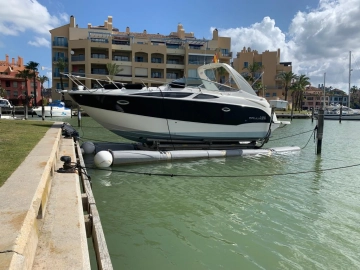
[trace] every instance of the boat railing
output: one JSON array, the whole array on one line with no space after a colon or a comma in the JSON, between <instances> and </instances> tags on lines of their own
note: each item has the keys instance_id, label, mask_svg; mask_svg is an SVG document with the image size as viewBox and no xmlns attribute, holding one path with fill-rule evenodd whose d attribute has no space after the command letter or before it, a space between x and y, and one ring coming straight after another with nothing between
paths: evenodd
<instances>
[{"instance_id":1,"label":"boat railing","mask_svg":"<svg viewBox=\"0 0 360 270\"><path fill-rule=\"evenodd\" d=\"M166 86L178 88L185 87L192 87L197 88L201 90L218 91L224 91L228 92L230 91L235 92L240 90L229 85L216 82L211 80L207 80L199 78L187 77L182 77L184 78L177 79L169 83L166 83L163 81L156 80L144 78L141 81L144 87L148 87L145 82L150 82L155 83ZM119 83L112 80L106 76L106 79L102 79L94 78L67 73L60 73L69 78L76 86L78 90L89 90L89 88L82 82L79 80L91 80L95 81L103 89L105 84L113 84L116 89L120 89L123 87L119 87Z\"/></svg>"}]
</instances>

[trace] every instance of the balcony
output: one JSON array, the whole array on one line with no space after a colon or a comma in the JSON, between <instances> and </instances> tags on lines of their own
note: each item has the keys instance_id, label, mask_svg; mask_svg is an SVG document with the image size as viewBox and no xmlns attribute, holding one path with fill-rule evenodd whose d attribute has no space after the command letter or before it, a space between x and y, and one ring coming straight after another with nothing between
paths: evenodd
<instances>
[{"instance_id":1,"label":"balcony","mask_svg":"<svg viewBox=\"0 0 360 270\"><path fill-rule=\"evenodd\" d=\"M83 55L76 55L78 56L73 56L71 57L71 61L75 61L73 62L80 61L85 61L85 56Z\"/></svg>"},{"instance_id":2,"label":"balcony","mask_svg":"<svg viewBox=\"0 0 360 270\"><path fill-rule=\"evenodd\" d=\"M53 46L64 47L68 47L68 42L66 41L55 40L55 42L54 40L52 44Z\"/></svg>"},{"instance_id":3,"label":"balcony","mask_svg":"<svg viewBox=\"0 0 360 270\"><path fill-rule=\"evenodd\" d=\"M56 62L60 61L58 60L61 59L62 59L66 62L68 62L68 58L67 57L55 56L54 58L53 56L53 61Z\"/></svg>"}]
</instances>

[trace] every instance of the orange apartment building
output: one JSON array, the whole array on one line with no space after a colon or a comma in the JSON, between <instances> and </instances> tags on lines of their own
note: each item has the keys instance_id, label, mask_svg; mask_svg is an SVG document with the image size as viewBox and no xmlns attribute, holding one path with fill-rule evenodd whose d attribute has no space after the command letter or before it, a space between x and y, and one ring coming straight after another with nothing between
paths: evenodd
<instances>
[{"instance_id":1,"label":"orange apartment building","mask_svg":"<svg viewBox=\"0 0 360 270\"><path fill-rule=\"evenodd\" d=\"M23 71L25 68L23 58L19 56L16 62L14 58L12 58L11 63L7 54L4 60L0 60L0 87L6 90L6 96L2 97L7 99L14 105L22 105L25 100L25 94L26 88L29 96L34 95L34 91L33 80L29 79L27 82L27 87L25 87L25 80L21 78L17 78L16 75L19 71ZM37 97L37 104L39 104L41 97L40 81L36 81Z\"/></svg>"},{"instance_id":2,"label":"orange apartment building","mask_svg":"<svg viewBox=\"0 0 360 270\"><path fill-rule=\"evenodd\" d=\"M244 76L248 75L249 72L247 68L257 62L264 68L255 74L255 79L260 78L261 83L262 81L263 89L258 91L258 95L264 97L268 100L277 99L284 99L284 94L285 90L282 81L278 77L278 75L284 72L292 71L292 62L280 62L280 48L276 51L271 51L267 50L263 53L259 53L255 50L251 50L251 48L246 48L244 47L242 51L237 53L236 57L233 61L233 66L238 72ZM288 101L290 101L291 97L288 93ZM262 72L264 72L261 79L260 76Z\"/></svg>"},{"instance_id":3,"label":"orange apartment building","mask_svg":"<svg viewBox=\"0 0 360 270\"><path fill-rule=\"evenodd\" d=\"M69 24L50 30L52 43L53 76L52 85L53 89L60 89L60 72L56 66L57 59L62 58L66 61L65 73L69 73L83 77L90 77L94 79L106 79L108 72L105 64L110 62L119 65L122 70L112 80L127 83L143 83L149 86L157 86L182 77L197 77L197 68L205 63L211 63L216 53L220 61L229 64L232 58L231 47L231 39L227 37L220 37L217 30L213 30L213 37L209 40L196 38L193 32L186 32L180 23L177 27L177 31L166 35L158 33L149 33L145 30L139 33L130 31L130 27L124 27L124 32L114 27L112 15L108 17L101 26L93 26L89 23L87 28L80 28L75 22L75 18L71 15ZM98 87L96 80L78 79L89 88ZM64 83L64 89L73 89L75 84L65 76Z\"/></svg>"}]
</instances>

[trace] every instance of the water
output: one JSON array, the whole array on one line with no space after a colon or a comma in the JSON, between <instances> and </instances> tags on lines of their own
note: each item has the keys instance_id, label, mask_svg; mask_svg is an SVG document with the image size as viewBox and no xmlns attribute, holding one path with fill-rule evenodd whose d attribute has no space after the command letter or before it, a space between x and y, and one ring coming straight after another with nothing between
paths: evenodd
<instances>
[{"instance_id":1,"label":"water","mask_svg":"<svg viewBox=\"0 0 360 270\"><path fill-rule=\"evenodd\" d=\"M337 121L325 121L323 146L321 156L315 155L315 144L312 138L307 147L300 152L271 156L239 157L157 163L116 167L110 173L89 168L93 181L93 188L114 269L360 269L360 216L359 195L360 191L359 166L330 170L334 168L359 164L360 145L359 140L360 122L343 121L340 125ZM311 132L279 140L275 139L311 130L317 125L308 119L294 119L291 125L274 132L272 139L265 147L296 145L302 147L308 142ZM88 140L99 139L106 141L125 141L100 127L90 118L84 117L80 135ZM116 170L193 175L186 177L167 177L138 175L121 173ZM87 166L92 167L92 156L86 156ZM77 119L72 119L73 126L77 126ZM258 176L264 174L272 176Z\"/></svg>"}]
</instances>

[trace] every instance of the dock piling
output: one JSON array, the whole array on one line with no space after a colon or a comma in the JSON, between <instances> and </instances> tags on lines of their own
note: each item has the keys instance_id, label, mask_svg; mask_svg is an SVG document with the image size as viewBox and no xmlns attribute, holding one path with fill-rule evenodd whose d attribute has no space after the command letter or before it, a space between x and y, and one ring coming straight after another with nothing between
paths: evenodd
<instances>
[{"instance_id":1,"label":"dock piling","mask_svg":"<svg viewBox=\"0 0 360 270\"><path fill-rule=\"evenodd\" d=\"M323 133L324 123L324 109L319 109L318 113L318 117L317 134L317 154L321 154L322 144Z\"/></svg>"}]
</instances>

